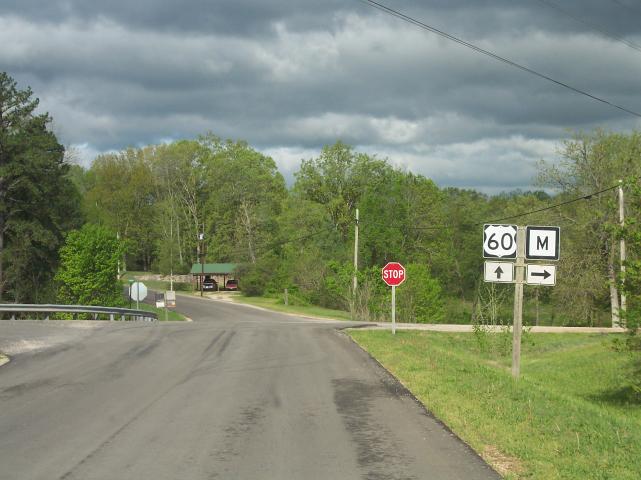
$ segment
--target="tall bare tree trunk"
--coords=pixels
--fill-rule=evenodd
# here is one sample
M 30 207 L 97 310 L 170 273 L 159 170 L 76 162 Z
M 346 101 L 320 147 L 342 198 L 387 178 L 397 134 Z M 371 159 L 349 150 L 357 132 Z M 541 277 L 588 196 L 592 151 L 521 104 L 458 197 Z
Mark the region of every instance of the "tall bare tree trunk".
M 179 253 L 179 259 L 181 267 L 184 265 L 183 252 L 183 247 L 181 242 L 180 225 L 180 219 L 177 219 L 176 223 L 177 231 L 177 241 Z
M 256 263 L 256 258 L 254 250 L 253 239 L 253 235 L 251 221 L 248 208 L 246 202 L 241 202 L 241 207 L 244 214 L 243 221 L 246 231 L 248 238 L 248 247 L 250 259 L 253 265 Z
M 613 262 L 611 257 L 608 261 L 608 276 L 610 292 L 611 307 L 612 327 L 616 327 L 620 326 L 620 310 L 618 290 L 616 282 L 616 276 Z

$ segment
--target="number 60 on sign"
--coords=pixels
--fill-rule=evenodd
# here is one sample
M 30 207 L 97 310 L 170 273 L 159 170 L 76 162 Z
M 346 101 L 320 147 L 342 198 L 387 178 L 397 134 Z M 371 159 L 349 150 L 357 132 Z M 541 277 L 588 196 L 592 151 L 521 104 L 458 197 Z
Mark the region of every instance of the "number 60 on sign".
M 504 258 L 511 259 L 516 258 L 517 248 L 516 238 L 517 230 L 517 225 L 505 225 L 485 224 L 483 236 L 483 258 Z

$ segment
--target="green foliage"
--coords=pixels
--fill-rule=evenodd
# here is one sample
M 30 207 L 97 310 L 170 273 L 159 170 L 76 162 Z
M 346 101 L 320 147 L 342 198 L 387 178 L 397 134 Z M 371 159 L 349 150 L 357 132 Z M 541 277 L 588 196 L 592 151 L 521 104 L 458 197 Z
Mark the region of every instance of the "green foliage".
M 397 299 L 398 317 L 400 321 L 411 323 L 443 323 L 445 310 L 444 311 L 443 293 L 438 281 L 430 275 L 429 268 L 423 264 L 412 264 L 405 265 L 406 271 L 406 280 L 402 285 L 397 288 Z
M 123 263 L 123 270 L 127 266 L 148 270 L 152 263 L 156 238 L 154 209 L 155 199 L 152 171 L 145 158 L 144 151 L 130 148 L 121 153 L 101 155 L 94 162 L 87 175 L 87 192 L 84 198 L 84 207 L 89 221 L 108 227 L 117 233 L 121 239 L 127 241 L 128 261 Z
M 65 232 L 82 224 L 82 217 L 78 209 L 79 199 L 78 191 L 67 175 L 69 167 L 64 160 L 64 148 L 49 129 L 51 119 L 47 114 L 35 115 L 39 99 L 33 99 L 31 89 L 19 90 L 15 81 L 4 72 L 0 72 L 0 300 L 9 300 L 17 302 L 40 302 L 50 300 L 53 292 L 51 281 L 58 262 L 58 249 L 62 243 Z
M 240 279 L 242 292 L 248 296 L 259 296 L 269 292 L 281 291 L 284 286 L 277 276 L 278 268 L 278 259 L 273 255 L 267 255 L 260 258 L 259 262 L 241 264 L 235 273 Z
M 592 197 L 583 202 L 574 203 L 556 211 L 546 212 L 548 224 L 560 225 L 562 230 L 559 272 L 563 272 L 553 291 L 551 300 L 558 305 L 562 305 L 574 325 L 598 325 L 603 312 L 611 309 L 613 320 L 618 310 L 618 293 L 616 273 L 619 269 L 616 232 L 618 217 L 616 190 L 608 193 Z M 586 134 L 578 134 L 563 144 L 561 161 L 554 165 L 541 163 L 540 178 L 542 184 L 560 190 L 557 200 L 561 201 L 615 186 L 621 178 L 638 177 L 641 173 L 641 163 L 638 159 L 641 151 L 641 135 L 638 131 L 630 134 L 617 134 L 601 131 Z
M 58 300 L 63 303 L 68 304 L 114 306 L 122 303 L 122 289 L 117 277 L 118 262 L 124 250 L 122 242 L 117 239 L 115 233 L 105 227 L 89 224 L 78 230 L 72 231 L 67 235 L 65 243 L 60 252 L 61 264 L 55 278 L 59 285 L 58 294 Z

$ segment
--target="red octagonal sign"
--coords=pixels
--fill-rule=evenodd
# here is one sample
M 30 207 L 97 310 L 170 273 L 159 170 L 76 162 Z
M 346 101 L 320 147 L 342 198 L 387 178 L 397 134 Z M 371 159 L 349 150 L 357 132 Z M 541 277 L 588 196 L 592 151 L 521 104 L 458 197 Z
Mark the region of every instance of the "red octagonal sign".
M 405 269 L 400 263 L 396 262 L 388 262 L 382 269 L 382 278 L 385 283 L 389 286 L 398 286 L 404 282 L 406 277 L 405 274 Z

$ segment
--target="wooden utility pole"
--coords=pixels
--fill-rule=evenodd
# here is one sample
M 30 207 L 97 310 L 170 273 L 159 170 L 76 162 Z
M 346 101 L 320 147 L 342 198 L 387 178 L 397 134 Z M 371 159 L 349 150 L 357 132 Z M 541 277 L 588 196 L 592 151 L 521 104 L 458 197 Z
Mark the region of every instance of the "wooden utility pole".
M 626 269 L 625 265 L 626 259 L 626 246 L 624 237 L 622 234 L 620 241 L 620 260 L 621 284 L 620 317 L 625 315 L 627 305 L 627 301 L 625 293 L 623 289 L 623 285 L 625 281 L 625 273 Z M 622 228 L 624 227 L 624 195 L 622 185 L 624 180 L 619 180 L 618 194 L 619 200 L 619 221 Z
M 204 270 L 204 231 L 203 233 L 199 233 L 199 251 L 201 267 L 200 286 L 200 296 L 203 297 Z
M 356 293 L 358 284 L 357 278 L 358 266 L 358 252 L 359 230 L 359 209 L 356 209 L 355 237 L 354 252 L 354 264 L 353 287 L 353 294 L 355 297 Z
M 520 225 L 517 229 L 516 242 L 517 240 L 517 253 L 515 267 L 515 286 L 514 309 L 513 332 L 512 372 L 513 378 L 518 378 L 520 374 L 520 360 L 523 306 L 523 288 L 525 273 L 525 228 Z

